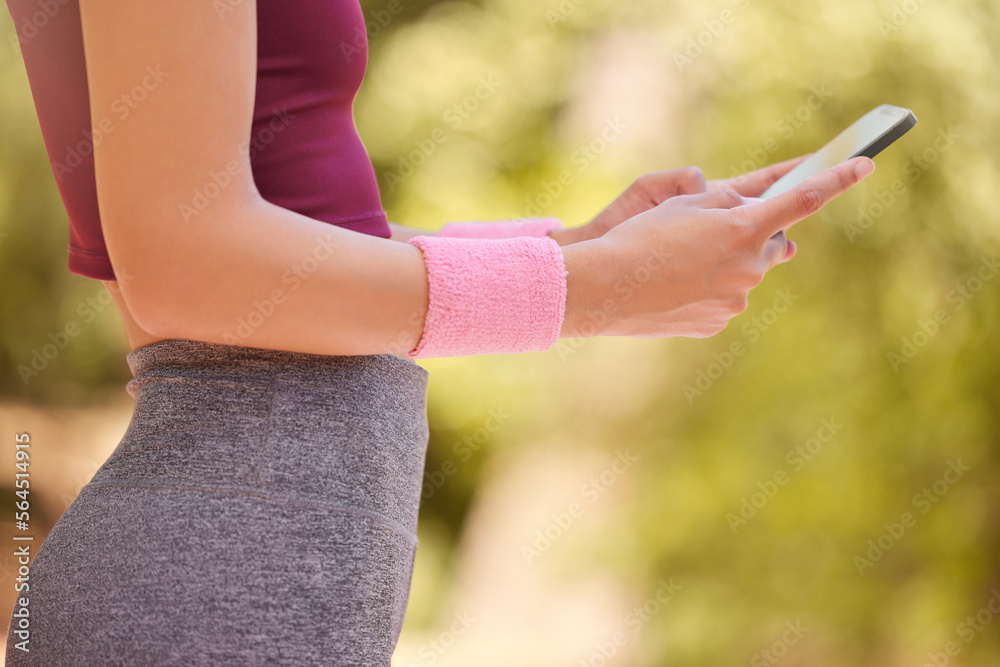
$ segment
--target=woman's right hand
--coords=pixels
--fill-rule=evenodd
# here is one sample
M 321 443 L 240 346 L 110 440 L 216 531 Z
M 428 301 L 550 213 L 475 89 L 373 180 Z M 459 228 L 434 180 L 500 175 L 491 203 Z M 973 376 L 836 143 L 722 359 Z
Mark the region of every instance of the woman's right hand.
M 730 319 L 746 310 L 749 291 L 760 283 L 768 270 L 792 257 L 795 246 L 780 233 L 814 213 L 875 170 L 873 161 L 862 156 L 834 166 L 769 200 L 746 197 L 728 188 L 675 197 L 622 223 L 599 238 L 562 247 L 568 272 L 566 308 L 561 337 L 617 336 L 666 337 L 674 336 L 707 337 L 723 331 Z

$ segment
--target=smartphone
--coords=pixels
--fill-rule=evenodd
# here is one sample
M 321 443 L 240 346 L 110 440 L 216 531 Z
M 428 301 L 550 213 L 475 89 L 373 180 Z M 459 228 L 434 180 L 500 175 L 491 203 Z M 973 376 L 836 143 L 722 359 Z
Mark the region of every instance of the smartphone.
M 775 182 L 760 195 L 760 199 L 767 199 L 785 191 L 828 168 L 855 157 L 864 156 L 872 158 L 902 136 L 916 124 L 917 120 L 912 110 L 887 104 L 883 104 L 869 112 L 820 149 L 811 155 Z

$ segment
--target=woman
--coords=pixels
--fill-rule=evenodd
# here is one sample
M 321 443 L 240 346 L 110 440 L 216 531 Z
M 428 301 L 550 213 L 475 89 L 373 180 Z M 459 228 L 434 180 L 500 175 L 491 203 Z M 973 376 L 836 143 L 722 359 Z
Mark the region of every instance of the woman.
M 844 163 L 767 202 L 754 198 L 798 161 L 783 163 L 732 181 L 706 183 L 696 168 L 645 175 L 587 225 L 568 229 L 552 219 L 446 225 L 437 236 L 388 224 L 379 201 L 373 169 L 354 128 L 350 110 L 367 62 L 363 17 L 355 0 L 224 0 L 176 3 L 66 1 L 40 13 L 36 0 L 9 0 L 49 156 L 71 222 L 70 271 L 103 281 L 122 315 L 131 346 L 133 419 L 117 448 L 55 525 L 35 559 L 20 604 L 30 611 L 30 638 L 22 651 L 19 623 L 10 623 L 7 665 L 155 665 L 388 664 L 403 621 L 416 543 L 415 529 L 427 434 L 425 407 L 426 373 L 412 358 L 546 350 L 561 336 L 713 336 L 746 307 L 748 291 L 796 250 L 783 232 L 870 173 L 874 164 L 864 158 Z M 643 287 L 622 298 L 613 287 L 627 276 L 643 275 Z

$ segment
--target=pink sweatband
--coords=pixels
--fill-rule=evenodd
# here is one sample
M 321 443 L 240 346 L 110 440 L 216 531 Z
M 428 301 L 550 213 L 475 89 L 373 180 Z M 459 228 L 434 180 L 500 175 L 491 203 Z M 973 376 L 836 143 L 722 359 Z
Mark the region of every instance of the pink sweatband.
M 475 222 L 451 222 L 443 225 L 437 236 L 490 239 L 498 239 L 522 236 L 542 237 L 547 235 L 552 231 L 564 228 L 561 221 L 556 218 L 531 218 L 499 221 Z
M 409 357 L 424 358 L 548 350 L 557 341 L 564 317 L 567 285 L 563 253 L 554 239 L 523 236 L 499 240 L 416 236 L 407 241 L 422 251 L 428 275 L 429 303 L 421 338 Z

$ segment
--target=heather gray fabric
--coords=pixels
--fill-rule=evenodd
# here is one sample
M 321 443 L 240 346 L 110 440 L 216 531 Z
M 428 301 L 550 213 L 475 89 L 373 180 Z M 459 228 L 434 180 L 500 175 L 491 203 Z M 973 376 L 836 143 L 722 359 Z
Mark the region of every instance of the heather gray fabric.
M 133 351 L 126 357 L 135 377 L 125 387 L 136 400 L 132 420 L 119 445 L 57 522 L 30 567 L 30 653 L 15 649 L 14 623 L 8 632 L 7 667 L 210 665 L 389 665 L 406 607 L 416 543 L 416 525 L 428 433 L 425 404 L 427 371 L 393 355 L 332 357 L 212 344 L 189 340 L 168 340 Z

